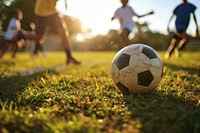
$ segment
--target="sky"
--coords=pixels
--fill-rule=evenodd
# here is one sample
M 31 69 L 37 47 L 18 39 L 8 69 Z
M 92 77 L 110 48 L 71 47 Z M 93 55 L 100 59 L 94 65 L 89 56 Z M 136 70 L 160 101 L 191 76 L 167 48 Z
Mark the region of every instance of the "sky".
M 116 29 L 116 31 L 119 27 L 119 24 L 117 20 L 113 21 L 111 21 L 111 17 L 112 17 L 116 9 L 121 6 L 120 0 L 67 0 L 68 6 L 67 10 L 65 10 L 63 2 L 64 2 L 64 0 L 60 0 L 57 4 L 57 8 L 59 12 L 75 17 L 82 21 L 84 29 L 85 28 L 91 28 L 93 34 L 104 34 L 111 29 Z M 148 12 L 153 10 L 154 11 L 154 15 L 147 16 L 143 18 L 137 19 L 135 20 L 141 23 L 145 21 L 149 23 L 149 26 L 152 31 L 160 32 L 164 34 L 166 34 L 167 24 L 169 20 L 172 15 L 172 12 L 175 7 L 183 1 L 181 0 L 129 0 L 129 4 L 137 14 L 142 15 Z M 193 3 L 197 8 L 195 15 L 196 13 L 197 21 L 200 28 L 200 0 L 188 0 L 188 2 Z M 190 20 L 192 20 L 187 31 L 194 36 L 195 32 L 195 25 L 193 19 Z M 170 24 L 170 28 L 174 30 L 174 20 L 176 19 L 173 19 Z

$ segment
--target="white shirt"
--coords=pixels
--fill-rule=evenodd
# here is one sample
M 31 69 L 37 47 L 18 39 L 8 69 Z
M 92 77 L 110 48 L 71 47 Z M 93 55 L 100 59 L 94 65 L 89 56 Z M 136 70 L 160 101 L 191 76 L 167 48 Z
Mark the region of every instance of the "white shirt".
M 8 27 L 6 32 L 5 39 L 8 40 L 13 40 L 13 38 L 16 32 L 20 30 L 21 28 L 21 24 L 19 20 L 13 17 L 13 18 L 10 19 Z
M 132 18 L 134 16 L 136 16 L 136 14 L 132 8 L 133 7 L 128 6 L 124 7 L 121 7 L 116 10 L 114 14 L 114 17 L 118 19 L 121 27 L 120 26 L 121 30 L 125 29 L 129 29 L 131 31 L 134 27 L 134 22 Z

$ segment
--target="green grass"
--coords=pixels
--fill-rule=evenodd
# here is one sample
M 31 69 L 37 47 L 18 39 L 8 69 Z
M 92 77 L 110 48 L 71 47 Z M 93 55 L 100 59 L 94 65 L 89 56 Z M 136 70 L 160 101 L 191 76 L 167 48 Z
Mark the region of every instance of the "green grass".
M 86 52 L 74 53 L 74 56 L 81 60 L 83 64 L 79 66 L 75 66 L 71 65 L 66 68 L 56 69 L 50 69 L 30 75 L 20 74 L 16 72 L 29 69 L 50 68 L 53 66 L 64 64 L 66 56 L 62 53 L 48 53 L 47 58 L 41 57 L 31 60 L 27 53 L 19 53 L 16 60 L 10 59 L 10 55 L 6 54 L 5 59 L 0 61 L 0 132 L 6 133 L 9 132 L 57 133 L 61 132 L 78 133 L 98 133 L 103 132 L 108 133 L 136 133 L 140 132 L 149 133 L 200 133 L 200 56 L 199 51 L 195 52 L 183 52 L 181 58 L 178 59 L 172 56 L 168 61 L 163 59 L 164 52 L 159 52 L 164 64 L 164 73 L 162 81 L 156 89 L 152 93 L 140 95 L 123 96 L 113 83 L 110 74 L 110 69 L 112 60 L 116 52 Z

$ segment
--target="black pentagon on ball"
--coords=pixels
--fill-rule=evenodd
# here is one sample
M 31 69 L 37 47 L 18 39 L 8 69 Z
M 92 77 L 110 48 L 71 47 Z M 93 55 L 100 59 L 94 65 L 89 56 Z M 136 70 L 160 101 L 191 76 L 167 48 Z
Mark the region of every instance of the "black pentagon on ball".
M 153 80 L 154 78 L 152 74 L 148 69 L 147 71 L 146 71 L 139 73 L 138 74 L 138 85 L 145 86 L 149 86 Z
M 126 54 L 121 54 L 115 61 L 117 68 L 120 70 L 129 65 L 130 55 Z
M 148 47 L 143 47 L 142 53 L 146 55 L 149 59 L 157 58 L 157 55 L 154 50 L 153 50 Z
M 129 94 L 129 89 L 121 83 L 119 82 L 115 84 L 117 85 L 115 86 L 117 86 L 120 91 L 121 89 L 122 94 L 127 95 Z

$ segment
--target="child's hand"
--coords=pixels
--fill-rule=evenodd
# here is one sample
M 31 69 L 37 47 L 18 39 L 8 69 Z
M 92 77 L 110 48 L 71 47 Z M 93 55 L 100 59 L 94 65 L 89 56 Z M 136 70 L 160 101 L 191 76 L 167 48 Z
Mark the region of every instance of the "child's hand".
M 67 4 L 67 0 L 65 0 L 65 7 L 66 11 L 68 7 Z
M 152 11 L 148 13 L 149 15 L 154 14 L 154 11 Z

